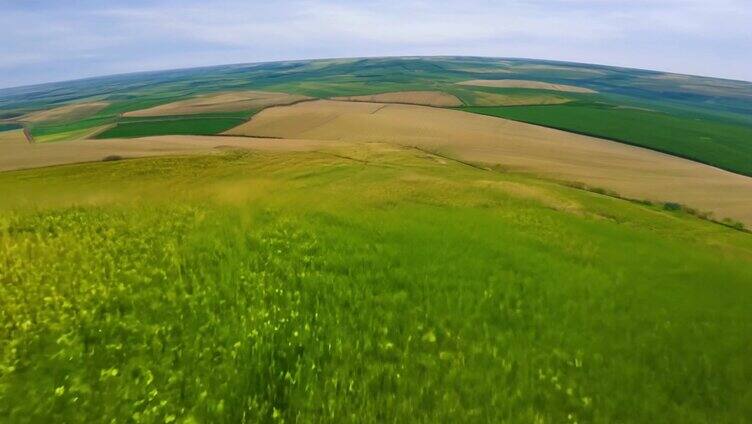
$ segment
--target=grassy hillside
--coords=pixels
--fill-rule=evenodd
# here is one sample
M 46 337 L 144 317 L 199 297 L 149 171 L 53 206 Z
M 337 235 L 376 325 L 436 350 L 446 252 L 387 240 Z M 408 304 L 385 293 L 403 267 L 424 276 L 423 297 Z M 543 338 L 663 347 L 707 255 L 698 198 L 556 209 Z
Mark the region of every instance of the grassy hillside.
M 416 151 L 376 146 L 317 153 L 231 153 L 203 157 L 148 159 L 69 166 L 0 174 L 0 373 L 0 421 L 7 422 L 395 422 L 742 422 L 752 414 L 752 353 L 749 302 L 752 296 L 752 237 L 687 215 L 518 176 L 481 170 Z
M 702 162 L 745 175 L 752 175 L 752 126 L 747 126 L 698 118 L 691 115 L 682 115 L 603 104 L 585 103 L 570 103 L 562 105 L 500 107 L 468 107 L 462 109 L 471 112 L 508 118 L 516 120 L 614 140 L 653 149 Z

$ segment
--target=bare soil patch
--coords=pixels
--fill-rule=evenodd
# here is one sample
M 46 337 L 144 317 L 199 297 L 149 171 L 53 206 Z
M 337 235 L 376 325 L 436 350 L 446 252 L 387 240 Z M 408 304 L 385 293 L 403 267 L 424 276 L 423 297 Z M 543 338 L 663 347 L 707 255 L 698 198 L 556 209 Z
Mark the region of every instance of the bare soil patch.
M 440 107 L 456 107 L 464 105 L 459 98 L 453 95 L 438 91 L 402 91 L 400 92 L 391 92 L 371 95 L 353 96 L 337 97 L 333 100 L 340 100 L 382 103 L 413 104 Z
M 532 173 L 566 181 L 573 181 L 614 191 L 625 197 L 663 202 L 677 202 L 700 210 L 713 212 L 717 218 L 730 217 L 752 226 L 752 178 L 736 174 L 695 162 L 646 149 L 605 140 L 503 119 L 453 110 L 410 105 L 388 105 L 373 103 L 320 100 L 264 110 L 247 123 L 230 130 L 227 134 L 319 140 L 340 140 L 360 142 L 386 142 L 438 152 L 465 161 L 501 166 L 511 170 Z
M 548 83 L 539 81 L 506 79 L 504 80 L 472 80 L 456 83 L 461 85 L 487 87 L 506 88 L 517 88 L 536 89 L 578 93 L 596 93 L 596 91 L 587 88 L 569 85 Z
M 229 112 L 244 111 L 279 105 L 289 105 L 304 100 L 310 99 L 309 97 L 284 93 L 257 91 L 238 91 L 203 95 L 188 99 L 140 110 L 128 112 L 122 115 L 128 117 L 138 117 L 194 114 L 218 112 Z

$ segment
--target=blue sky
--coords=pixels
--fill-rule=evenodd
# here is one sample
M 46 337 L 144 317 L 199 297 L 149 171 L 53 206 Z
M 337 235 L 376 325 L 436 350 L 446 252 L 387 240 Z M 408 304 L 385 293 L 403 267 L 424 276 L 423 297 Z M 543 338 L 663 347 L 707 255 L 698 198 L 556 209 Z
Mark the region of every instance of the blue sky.
M 127 72 L 234 63 L 313 58 L 396 55 L 472 55 L 553 59 L 633 67 L 748 80 L 752 80 L 752 0 L 579 0 L 443 1 L 439 0 L 363 1 L 311 0 L 289 1 L 222 0 L 214 1 L 0 0 L 0 87 L 13 86 Z

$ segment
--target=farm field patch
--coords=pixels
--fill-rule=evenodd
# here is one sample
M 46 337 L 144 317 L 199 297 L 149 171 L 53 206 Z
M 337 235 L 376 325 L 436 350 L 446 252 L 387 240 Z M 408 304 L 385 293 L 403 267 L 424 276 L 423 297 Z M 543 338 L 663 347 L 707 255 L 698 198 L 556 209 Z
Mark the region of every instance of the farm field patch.
M 508 108 L 465 108 L 466 111 L 487 115 L 501 117 L 619 141 L 649 148 L 695 160 L 745 175 L 752 175 L 752 127 L 731 123 L 700 120 L 693 116 L 672 115 L 655 111 L 596 104 L 573 104 L 563 105 L 537 106 L 527 106 Z
M 596 93 L 596 91 L 588 88 L 562 84 L 556 84 L 538 81 L 524 80 L 504 79 L 502 80 L 473 80 L 458 82 L 457 84 L 462 85 L 483 87 L 512 88 L 535 89 L 566 92 L 579 93 Z
M 473 57 L 394 57 L 271 62 L 149 72 L 0 89 L 0 423 L 140 423 L 195 424 L 360 422 L 367 423 L 742 423 L 752 416 L 752 322 L 749 309 L 752 286 L 752 83 L 606 66 L 535 60 Z M 466 85 L 477 81 L 515 86 Z
M 440 107 L 455 107 L 464 105 L 459 98 L 453 95 L 447 93 L 435 91 L 404 91 L 400 92 L 394 92 L 357 96 L 334 97 L 333 100 L 357 101 L 383 103 L 392 103 L 413 104 Z
M 536 90 L 506 90 L 502 92 L 476 91 L 462 92 L 461 97 L 465 102 L 467 106 L 511 106 L 540 105 L 561 104 L 573 101 L 572 99 L 561 95 L 543 92 Z
M 409 105 L 388 105 L 373 103 L 330 101 L 313 101 L 290 106 L 266 109 L 244 124 L 229 130 L 227 134 L 301 139 L 382 142 L 418 147 L 464 160 L 514 169 L 568 181 L 575 181 L 614 191 L 624 196 L 661 202 L 677 202 L 703 211 L 712 212 L 719 218 L 732 218 L 752 225 L 752 179 L 688 160 L 624 144 L 498 118 L 452 110 Z
M 201 95 L 187 99 L 143 109 L 125 112 L 123 116 L 130 117 L 164 116 L 198 114 L 221 112 L 236 112 L 256 110 L 271 106 L 289 104 L 308 99 L 309 97 L 284 93 L 257 91 L 239 91 L 222 93 Z
M 123 118 L 114 126 L 96 135 L 96 139 L 121 138 L 130 138 L 163 135 L 207 135 L 216 134 L 241 124 L 247 120 L 247 115 L 230 115 L 219 114 L 215 115 L 206 115 L 198 116 L 192 115 L 168 117 L 161 117 L 153 119 L 141 118 Z
M 205 422 L 325 421 L 332 417 L 352 417 L 361 422 L 551 421 L 650 421 L 658 416 L 665 422 L 740 422 L 748 415 L 751 346 L 742 335 L 752 332 L 746 300 L 752 293 L 752 244 L 749 235 L 655 206 L 646 206 L 509 173 L 483 170 L 410 148 L 364 144 L 323 151 L 226 152 L 207 156 L 141 159 L 0 173 L 0 327 L 0 417 L 12 423 L 98 421 Z M 86 141 L 99 146 L 118 141 Z
M 94 114 L 108 106 L 107 102 L 98 101 L 100 102 L 93 102 L 75 103 L 46 110 L 35 111 L 18 118 L 19 121 L 31 123 L 69 121 L 84 119 Z

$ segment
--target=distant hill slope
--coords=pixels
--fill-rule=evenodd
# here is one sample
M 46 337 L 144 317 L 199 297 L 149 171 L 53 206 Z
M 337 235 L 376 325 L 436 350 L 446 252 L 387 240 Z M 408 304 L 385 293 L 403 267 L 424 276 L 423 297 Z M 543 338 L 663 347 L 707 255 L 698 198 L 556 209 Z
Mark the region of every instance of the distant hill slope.
M 107 105 L 85 117 L 28 122 L 31 134 L 43 140 L 61 140 L 93 132 L 88 130 L 118 123 L 123 114 L 133 114 L 170 103 L 193 100 L 202 95 L 253 90 L 319 98 L 366 96 L 403 92 L 440 92 L 458 99 L 468 111 L 519 120 L 629 143 L 688 158 L 742 174 L 752 175 L 752 83 L 747 82 L 596 65 L 524 59 L 465 57 L 388 57 L 295 61 L 232 65 L 120 75 L 0 90 L 0 124 L 13 124 L 31 113 L 79 103 Z M 125 129 L 113 129 L 111 133 L 145 135 L 222 131 L 224 125 L 179 125 L 166 121 L 137 128 L 131 122 Z M 240 111 L 249 117 L 262 107 L 249 104 Z M 486 81 L 480 86 L 459 84 L 474 80 Z M 577 87 L 566 91 L 560 91 L 561 87 Z M 450 107 L 456 103 L 441 103 Z

